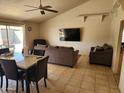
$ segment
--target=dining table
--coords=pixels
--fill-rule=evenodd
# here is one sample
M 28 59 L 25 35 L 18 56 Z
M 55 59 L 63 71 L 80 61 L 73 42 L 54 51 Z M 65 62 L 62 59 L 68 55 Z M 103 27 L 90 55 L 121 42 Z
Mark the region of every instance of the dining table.
M 25 82 L 26 80 L 26 93 L 30 93 L 30 84 L 28 72 L 31 68 L 32 67 L 36 64 L 37 64 L 38 60 L 42 60 L 48 56 L 44 56 L 32 55 L 27 55 L 25 56 L 21 53 L 15 53 L 12 55 L 11 55 L 7 56 L 9 55 L 5 56 L 6 55 L 2 56 L 4 55 L 0 56 L 1 61 L 3 59 L 11 60 L 15 60 L 18 68 L 24 71 L 25 71 L 26 75 Z M 47 78 L 47 70 L 46 68 L 46 73 L 45 78 Z

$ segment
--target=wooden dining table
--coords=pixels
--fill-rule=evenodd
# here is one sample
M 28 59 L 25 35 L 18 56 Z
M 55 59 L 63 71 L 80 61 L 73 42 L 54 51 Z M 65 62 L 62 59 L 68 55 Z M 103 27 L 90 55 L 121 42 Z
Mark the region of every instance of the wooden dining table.
M 42 60 L 48 56 L 44 56 L 30 55 L 24 56 L 23 54 L 19 53 L 15 53 L 14 55 L 6 56 L 0 56 L 0 59 L 14 60 L 15 60 L 18 67 L 19 68 L 25 71 L 26 75 L 26 81 L 25 79 L 26 83 L 26 93 L 30 93 L 30 82 L 29 84 L 30 80 L 29 82 L 28 72 L 31 68 L 33 65 L 34 67 L 35 63 L 36 65 L 38 60 Z M 47 79 L 47 68 L 46 71 L 46 76 L 45 76 Z

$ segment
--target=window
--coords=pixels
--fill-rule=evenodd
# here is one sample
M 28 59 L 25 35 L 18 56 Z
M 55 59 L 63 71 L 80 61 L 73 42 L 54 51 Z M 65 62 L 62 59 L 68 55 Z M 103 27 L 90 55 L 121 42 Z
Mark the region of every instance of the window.
M 23 27 L 21 26 L 12 26 L 4 25 L 0 25 L 0 48 L 9 48 L 11 52 L 12 51 L 17 53 L 22 51 L 23 45 L 23 35 L 24 37 L 23 32 Z

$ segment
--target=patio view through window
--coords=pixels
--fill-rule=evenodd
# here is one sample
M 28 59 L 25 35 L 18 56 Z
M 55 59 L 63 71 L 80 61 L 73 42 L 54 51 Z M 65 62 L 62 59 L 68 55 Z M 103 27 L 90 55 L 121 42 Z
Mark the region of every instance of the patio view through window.
M 0 48 L 9 48 L 10 50 L 11 51 L 15 53 L 19 53 L 22 52 L 23 44 L 23 27 L 21 26 L 14 26 L 0 25 Z

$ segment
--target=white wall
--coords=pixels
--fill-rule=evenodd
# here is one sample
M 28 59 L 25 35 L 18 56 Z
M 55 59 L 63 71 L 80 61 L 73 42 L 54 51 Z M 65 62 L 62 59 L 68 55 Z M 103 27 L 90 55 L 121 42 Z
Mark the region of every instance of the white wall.
M 40 24 L 37 23 L 25 22 L 25 31 L 26 45 L 30 48 L 32 48 L 34 38 L 35 39 L 41 38 L 40 37 Z M 33 29 L 30 31 L 28 31 L 28 27 L 31 27 Z
M 101 45 L 108 42 L 109 38 L 110 28 L 110 16 L 106 17 L 104 21 L 102 23 L 101 20 L 101 16 L 96 16 L 88 17 L 87 21 L 84 24 L 83 19 L 83 17 L 79 17 L 78 15 L 80 14 L 91 13 L 96 13 L 110 11 L 111 7 L 111 4 L 112 0 L 91 0 L 86 3 L 82 4 L 81 5 L 66 12 L 51 19 L 42 23 L 41 22 L 40 29 L 41 38 L 44 38 L 48 40 L 50 45 L 57 46 L 72 46 L 76 49 L 80 50 L 80 54 L 89 54 L 90 48 L 92 46 Z M 59 38 L 59 29 L 64 28 L 76 28 L 74 27 L 78 27 L 82 29 L 81 37 L 82 37 L 80 42 L 70 42 L 60 41 Z

